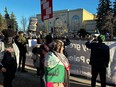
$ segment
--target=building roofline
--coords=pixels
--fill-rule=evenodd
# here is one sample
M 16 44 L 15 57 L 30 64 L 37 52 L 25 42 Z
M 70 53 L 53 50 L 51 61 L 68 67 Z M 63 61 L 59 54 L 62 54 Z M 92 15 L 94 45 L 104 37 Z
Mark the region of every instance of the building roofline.
M 91 15 L 96 15 L 84 9 L 82 10 L 84 11 Z
M 83 8 L 79 8 L 77 9 L 70 9 L 72 10 L 68 9 L 60 10 L 53 11 L 53 14 L 58 13 L 65 12 L 69 11 L 67 12 L 78 11 L 84 11 L 91 15 L 97 16 L 96 15 L 88 11 Z M 41 14 L 36 14 L 36 16 L 38 16 L 42 14 L 40 13 Z
M 69 11 L 69 9 L 65 9 L 63 10 L 58 10 L 52 12 L 54 13 L 65 12 Z

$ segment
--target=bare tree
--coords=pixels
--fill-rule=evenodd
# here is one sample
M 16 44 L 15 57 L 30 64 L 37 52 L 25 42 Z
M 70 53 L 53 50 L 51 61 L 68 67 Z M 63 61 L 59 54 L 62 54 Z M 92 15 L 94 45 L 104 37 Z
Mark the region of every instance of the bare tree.
M 27 19 L 23 16 L 22 15 L 22 20 L 21 21 L 22 27 L 25 33 L 27 24 Z

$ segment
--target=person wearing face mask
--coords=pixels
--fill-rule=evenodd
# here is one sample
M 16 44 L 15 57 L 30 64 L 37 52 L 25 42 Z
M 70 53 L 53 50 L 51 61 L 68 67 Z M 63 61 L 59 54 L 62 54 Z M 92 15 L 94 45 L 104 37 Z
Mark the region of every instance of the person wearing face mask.
M 15 75 L 17 68 L 17 63 L 19 62 L 17 62 L 19 59 L 19 50 L 13 39 L 13 37 L 15 33 L 13 30 L 9 29 L 6 29 L 2 31 L 2 32 L 4 36 L 4 38 L 1 43 L 2 47 L 1 45 L 2 49 L 1 47 L 1 52 L 2 54 L 1 55 L 2 59 L 1 64 L 2 66 L 1 70 L 2 68 L 4 78 L 4 82 L 3 83 L 4 87 L 12 87 L 12 82 L 15 76 Z

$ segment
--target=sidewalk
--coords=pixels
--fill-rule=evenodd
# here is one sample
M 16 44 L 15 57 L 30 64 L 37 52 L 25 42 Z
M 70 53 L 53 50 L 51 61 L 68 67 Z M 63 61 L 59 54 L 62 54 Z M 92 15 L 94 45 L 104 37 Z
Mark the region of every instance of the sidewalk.
M 13 82 L 13 87 L 39 87 L 39 82 L 40 84 L 39 78 L 40 77 L 36 75 L 36 69 L 30 67 L 26 67 L 28 70 L 29 71 L 25 73 L 17 72 L 16 71 L 16 76 Z M 78 76 L 70 76 L 70 82 L 71 86 L 69 87 L 90 87 L 90 83 L 91 83 L 89 79 L 82 78 Z M 0 71 L 0 87 L 4 87 L 2 86 L 3 80 L 2 74 Z M 98 82 L 96 87 L 100 87 L 100 82 L 99 84 Z M 114 87 L 112 86 L 105 86 L 108 87 Z
M 82 87 L 83 84 L 84 87 L 88 87 L 86 86 L 90 87 L 92 85 L 90 84 L 91 82 L 89 78 L 87 79 L 88 78 L 83 78 L 79 76 L 80 77 L 76 76 L 72 76 L 71 74 L 70 79 L 70 83 L 72 84 L 81 85 L 81 87 Z M 31 70 L 36 71 L 36 69 L 30 67 L 26 67 Z M 96 84 L 97 86 L 95 87 L 100 87 L 100 83 L 97 82 Z M 106 87 L 114 87 L 112 86 L 106 85 L 108 86 Z M 84 86 L 84 84 L 85 84 L 85 85 Z M 73 87 L 73 86 L 72 85 L 72 87 Z M 79 86 L 78 85 L 78 87 L 79 87 Z M 116 86 L 115 85 L 115 87 L 116 87 Z
M 80 85 L 78 84 L 83 85 L 85 85 L 82 87 L 91 87 L 91 86 L 90 82 L 91 83 L 90 79 L 78 77 L 72 76 L 70 76 L 70 83 L 76 84 Z M 96 85 L 96 87 L 101 87 L 100 83 L 97 82 Z M 115 86 L 111 86 L 107 85 L 106 87 L 113 87 Z M 72 85 L 72 87 L 73 87 L 73 86 Z

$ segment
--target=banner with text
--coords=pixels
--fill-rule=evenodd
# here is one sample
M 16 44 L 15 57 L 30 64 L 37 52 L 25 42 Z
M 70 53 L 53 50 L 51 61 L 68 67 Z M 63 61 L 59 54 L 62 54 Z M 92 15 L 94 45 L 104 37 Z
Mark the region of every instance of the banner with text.
M 91 66 L 89 64 L 90 58 L 89 60 L 90 56 L 90 52 L 91 52 L 85 45 L 85 41 L 83 41 L 71 40 L 71 41 L 70 45 L 66 46 L 65 50 L 67 54 L 71 67 L 71 74 L 80 75 L 88 77 L 92 78 L 91 77 Z M 107 83 L 109 83 L 116 84 L 116 42 L 105 42 L 110 48 L 110 60 L 109 67 L 107 69 Z M 98 79 L 99 81 L 99 78 Z

